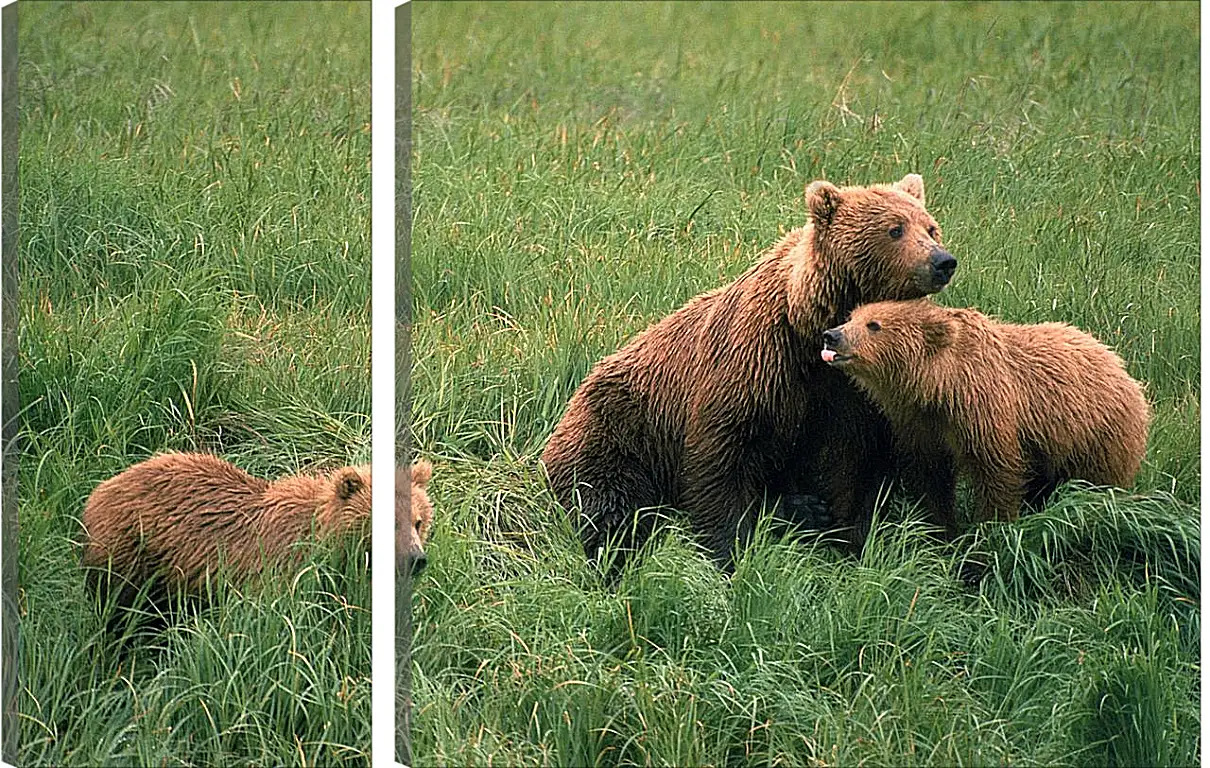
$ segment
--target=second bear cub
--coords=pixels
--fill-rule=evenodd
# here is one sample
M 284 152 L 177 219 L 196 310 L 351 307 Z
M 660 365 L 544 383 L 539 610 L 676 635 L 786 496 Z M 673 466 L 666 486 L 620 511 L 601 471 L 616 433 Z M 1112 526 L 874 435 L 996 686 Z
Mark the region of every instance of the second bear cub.
M 905 454 L 924 467 L 908 476 L 923 478 L 926 507 L 951 534 L 956 532 L 954 489 L 955 471 L 967 472 L 972 477 L 979 519 L 1015 520 L 1023 500 L 1036 506 L 1065 479 L 1083 479 L 1097 484 L 1130 487 L 1145 453 L 1150 411 L 1139 384 L 1128 375 L 1119 356 L 1088 334 L 1063 323 L 1020 325 L 1000 323 L 974 310 L 941 307 L 927 300 L 870 303 L 857 308 L 844 325 L 825 331 L 822 359 L 850 376 L 880 407 L 892 423 Z
M 167 603 L 165 599 L 177 593 L 202 597 L 208 579 L 221 563 L 229 580 L 243 582 L 269 569 L 300 564 L 305 550 L 294 545 L 309 539 L 333 542 L 368 541 L 371 524 L 372 475 L 370 466 L 345 467 L 324 475 L 293 475 L 270 481 L 255 477 L 214 455 L 171 452 L 140 462 L 99 485 L 91 494 L 82 513 L 86 537 L 82 560 L 88 582 L 104 602 L 116 586 L 118 603 L 129 607 L 146 581 L 156 579 L 151 601 Z M 433 512 L 424 489 L 433 469 L 423 460 L 410 469 L 397 470 L 396 537 L 398 567 L 418 572 L 424 563 L 424 548 Z M 411 504 L 398 502 L 410 485 Z

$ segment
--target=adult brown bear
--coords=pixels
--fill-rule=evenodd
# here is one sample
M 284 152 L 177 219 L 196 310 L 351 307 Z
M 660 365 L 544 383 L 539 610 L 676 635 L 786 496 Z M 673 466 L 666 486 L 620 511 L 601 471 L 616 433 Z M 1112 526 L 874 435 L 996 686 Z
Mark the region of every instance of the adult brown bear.
M 618 542 L 612 572 L 651 534 L 654 508 L 669 506 L 686 511 L 693 528 L 721 566 L 728 567 L 735 540 L 750 533 L 753 507 L 766 495 L 811 494 L 824 499 L 835 522 L 849 526 L 853 541 L 863 540 L 881 482 L 894 465 L 889 427 L 884 418 L 844 376 L 820 361 L 822 331 L 842 322 L 857 304 L 884 299 L 920 297 L 942 289 L 952 277 L 958 261 L 940 245 L 937 224 L 925 208 L 923 178 L 913 173 L 894 184 L 839 188 L 823 180 L 807 187 L 808 224 L 788 234 L 733 284 L 698 296 L 595 366 L 573 397 L 541 456 L 558 501 L 577 516 L 582 542 L 590 558 L 610 539 Z

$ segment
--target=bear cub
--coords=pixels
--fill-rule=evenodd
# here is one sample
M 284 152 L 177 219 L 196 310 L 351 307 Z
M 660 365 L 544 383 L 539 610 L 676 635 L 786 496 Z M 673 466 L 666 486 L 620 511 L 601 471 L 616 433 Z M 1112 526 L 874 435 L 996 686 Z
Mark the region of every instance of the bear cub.
M 427 561 L 424 545 L 428 538 L 433 516 L 433 508 L 427 492 L 427 487 L 432 475 L 432 466 L 428 461 L 420 460 L 413 464 L 407 484 L 401 471 L 396 480 L 396 514 L 402 516 L 405 503 L 409 512 L 407 516 L 411 524 L 397 526 L 396 554 L 398 559 L 397 566 L 399 571 L 417 575 L 425 568 Z M 409 496 L 405 498 L 404 493 L 408 488 Z
M 208 577 L 221 563 L 228 578 L 240 583 L 269 569 L 300 564 L 304 550 L 295 544 L 308 540 L 337 542 L 369 540 L 371 517 L 372 478 L 369 466 L 345 467 L 325 475 L 288 476 L 272 481 L 254 477 L 217 456 L 194 453 L 170 453 L 150 458 L 101 483 L 90 495 L 83 514 L 85 544 L 81 563 L 88 584 L 104 603 L 115 586 L 117 605 L 130 608 L 143 585 L 152 583 L 151 601 L 168 611 L 167 598 L 181 595 L 202 598 Z M 421 563 L 432 512 L 423 488 L 432 469 L 424 461 L 412 469 L 412 503 L 409 516 L 402 505 L 396 504 L 396 537 L 401 566 Z M 405 473 L 400 471 L 397 486 L 404 485 Z
M 824 332 L 823 361 L 843 371 L 865 390 L 890 419 L 904 454 L 923 466 L 910 477 L 925 478 L 921 490 L 927 508 L 951 535 L 957 532 L 954 492 L 956 471 L 972 477 L 978 519 L 1015 520 L 1023 501 L 1037 507 L 1063 480 L 1076 479 L 1126 488 L 1132 485 L 1145 453 L 1151 411 L 1139 383 L 1129 376 L 1120 357 L 1090 335 L 1064 323 L 1021 325 L 1000 323 L 974 310 L 942 307 L 925 300 L 876 302 L 856 308 L 847 323 Z

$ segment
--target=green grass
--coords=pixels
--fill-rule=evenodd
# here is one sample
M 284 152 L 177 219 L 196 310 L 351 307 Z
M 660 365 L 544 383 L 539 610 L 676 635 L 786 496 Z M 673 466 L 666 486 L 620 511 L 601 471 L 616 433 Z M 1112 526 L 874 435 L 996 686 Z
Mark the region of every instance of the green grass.
M 20 175 L 20 593 L 21 625 L 20 763 L 57 765 L 366 764 L 370 742 L 369 585 L 360 565 L 317 562 L 295 580 L 221 591 L 213 610 L 190 617 L 124 658 L 103 648 L 100 624 L 78 567 L 81 511 L 95 484 L 159 450 L 211 450 L 264 477 L 368 459 L 370 427 L 369 12 L 368 4 L 303 3 L 38 3 L 21 7 L 19 21 Z
M 1199 761 L 1199 197 L 1198 16 L 1195 4 L 450 4 L 423 2 L 413 6 L 413 433 L 436 467 L 432 490 L 438 513 L 426 571 L 414 594 L 412 750 L 420 764 L 1191 765 Z M 1156 413 L 1144 467 L 1131 494 L 1069 485 L 1043 511 L 1011 525 L 986 524 L 951 546 L 929 540 L 914 511 L 894 500 L 860 559 L 812 539 L 766 535 L 747 549 L 731 579 L 717 572 L 683 532 L 672 531 L 614 591 L 588 566 L 565 516 L 544 486 L 537 457 L 575 388 L 596 361 L 693 296 L 737 277 L 784 231 L 804 223 L 803 188 L 815 178 L 859 184 L 919 173 L 960 271 L 939 300 L 1017 322 L 1068 321 L 1111 343 L 1144 386 Z M 955 576 L 972 557 L 987 566 L 978 588 L 968 588 Z

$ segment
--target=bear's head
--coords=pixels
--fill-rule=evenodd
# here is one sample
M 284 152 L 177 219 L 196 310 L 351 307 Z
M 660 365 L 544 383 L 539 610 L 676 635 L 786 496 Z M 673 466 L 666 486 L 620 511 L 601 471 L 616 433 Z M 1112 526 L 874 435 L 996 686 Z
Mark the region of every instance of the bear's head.
M 317 517 L 324 529 L 332 531 L 348 531 L 354 529 L 368 531 L 371 518 L 372 490 L 372 480 L 369 466 L 347 466 L 333 472 L 328 478 L 324 486 L 323 495 Z
M 410 472 L 400 469 L 396 478 L 397 539 L 396 544 L 397 568 L 400 572 L 408 571 L 413 576 L 423 570 L 427 561 L 424 546 L 427 540 L 433 516 L 433 508 L 427 493 L 427 485 L 432 475 L 432 466 L 428 461 L 420 460 L 412 465 Z
M 820 357 L 829 365 L 843 370 L 860 383 L 876 386 L 900 386 L 918 376 L 934 357 L 953 344 L 956 328 L 946 308 L 937 306 L 927 299 L 880 302 L 858 306 L 845 324 L 825 331 L 823 335 L 824 347 Z
M 836 270 L 856 303 L 917 298 L 939 291 L 951 280 L 958 261 L 940 245 L 941 234 L 936 221 L 926 210 L 923 180 L 919 174 L 910 174 L 894 184 L 839 188 L 826 181 L 815 181 L 806 188 L 806 198 L 813 234 L 813 247 L 827 270 Z
M 422 571 L 427 561 L 424 549 L 432 519 L 432 506 L 425 489 L 433 471 L 430 463 L 422 460 L 413 465 L 410 471 L 401 468 L 396 475 L 396 556 L 398 569 L 409 569 L 414 575 Z M 363 535 L 370 534 L 372 515 L 372 465 L 341 468 L 331 475 L 326 485 L 328 494 L 321 502 L 319 517 L 322 525 L 329 531 L 356 531 Z

